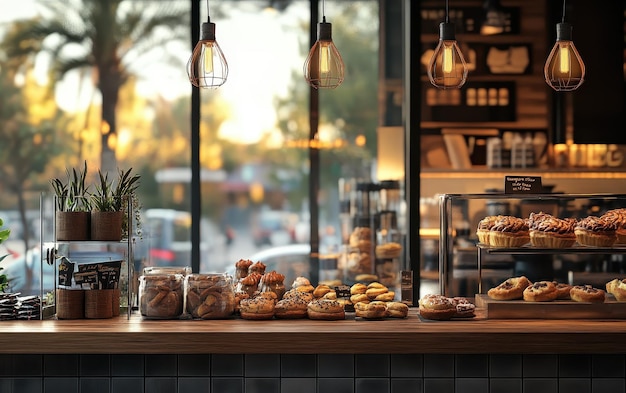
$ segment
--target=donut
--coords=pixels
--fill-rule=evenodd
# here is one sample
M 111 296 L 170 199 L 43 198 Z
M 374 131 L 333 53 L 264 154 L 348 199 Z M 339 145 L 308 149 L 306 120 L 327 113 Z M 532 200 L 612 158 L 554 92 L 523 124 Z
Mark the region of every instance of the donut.
M 524 289 L 523 294 L 523 300 L 531 302 L 542 302 L 555 300 L 557 297 L 557 291 L 556 287 L 554 283 L 550 281 L 539 281 L 532 284 Z
M 275 309 L 275 304 L 273 300 L 266 297 L 258 297 L 250 298 L 241 300 L 239 307 L 241 318 L 246 319 L 256 320 L 265 319 L 269 319 L 273 318 Z
M 447 320 L 452 318 L 456 313 L 456 307 L 450 300 L 450 299 L 442 295 L 426 295 L 419 299 L 419 315 L 425 319 L 436 320 Z
M 566 300 L 570 299 L 570 291 L 572 287 L 572 286 L 566 283 L 559 283 L 555 281 L 552 282 L 556 285 L 557 293 L 557 299 L 562 300 Z
M 356 303 L 354 306 L 355 308 L 355 313 L 356 317 L 368 319 L 379 319 L 383 318 L 387 316 L 387 306 L 386 302 L 378 301 L 372 301 L 367 303 L 363 302 Z
M 525 288 L 532 284 L 530 282 L 525 276 L 515 277 L 509 278 L 497 286 L 488 290 L 487 294 L 489 298 L 496 300 L 510 300 L 521 299 L 523 296 L 523 292 Z
M 604 290 L 592 287 L 591 285 L 579 285 L 571 287 L 570 294 L 571 299 L 578 302 L 582 302 L 603 303 L 606 297 L 606 293 Z
M 393 318 L 406 318 L 408 315 L 409 308 L 407 304 L 400 302 L 390 301 L 392 302 L 387 302 L 387 316 Z
M 274 315 L 276 318 L 283 319 L 290 319 L 305 318 L 307 315 L 307 308 L 308 302 L 301 298 L 295 297 L 284 299 L 277 302 L 275 306 Z
M 345 319 L 345 313 L 344 308 L 341 303 L 335 300 L 321 299 L 315 299 L 307 304 L 307 314 L 309 319 L 320 320 L 336 320 Z

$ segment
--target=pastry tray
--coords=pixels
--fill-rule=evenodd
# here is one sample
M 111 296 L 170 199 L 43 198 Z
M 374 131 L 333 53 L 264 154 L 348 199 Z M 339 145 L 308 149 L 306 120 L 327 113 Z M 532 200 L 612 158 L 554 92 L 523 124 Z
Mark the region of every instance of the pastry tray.
M 570 300 L 558 300 L 546 302 L 529 302 L 522 300 L 500 301 L 491 299 L 485 294 L 475 294 L 475 303 L 478 308 L 484 309 L 486 319 L 626 319 L 626 302 L 617 302 L 612 295 L 608 294 L 605 303 L 598 303 L 578 302 Z

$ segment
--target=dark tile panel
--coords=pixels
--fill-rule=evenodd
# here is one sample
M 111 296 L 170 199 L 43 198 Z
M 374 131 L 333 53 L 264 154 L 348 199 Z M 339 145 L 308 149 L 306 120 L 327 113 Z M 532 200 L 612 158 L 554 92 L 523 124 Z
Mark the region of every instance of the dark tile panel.
M 489 393 L 522 393 L 522 378 L 491 378 L 489 382 Z
M 567 355 L 559 355 L 559 378 L 572 378 L 591 377 L 591 355 L 583 355 L 569 354 Z
M 316 393 L 317 382 L 315 378 L 287 378 L 283 377 L 280 381 L 281 384 L 280 389 L 280 393 Z
M 147 377 L 144 382 L 145 386 L 145 392 L 154 393 L 169 393 L 176 392 L 177 384 L 177 377 Z
M 178 366 L 177 362 L 178 358 L 176 355 L 166 354 L 149 354 L 145 356 L 145 376 L 176 376 L 178 371 Z
M 489 356 L 477 354 L 477 355 L 468 354 L 466 355 L 455 355 L 455 368 L 456 366 L 455 375 L 457 377 L 481 377 L 485 378 L 489 376 Z
M 44 385 L 43 393 L 79 393 L 79 378 L 75 377 L 45 377 L 43 381 L 43 387 Z
M 553 378 L 557 378 L 558 366 L 557 368 L 558 359 L 558 355 L 523 355 L 523 378 L 529 378 L 540 377 Z
M 596 393 L 619 392 L 626 392 L 626 380 L 622 378 L 623 379 L 613 378 L 594 378 L 591 382 L 592 388 L 590 393 Z
M 234 393 L 244 393 L 244 378 L 211 378 L 211 392 Z
M 211 376 L 244 376 L 244 355 L 231 355 L 229 354 L 223 355 L 212 355 L 211 360 Z
M 395 378 L 391 380 L 391 393 L 423 393 L 423 380 L 420 378 Z
M 281 355 L 280 365 L 281 367 L 281 377 L 315 377 L 317 374 L 316 359 L 317 361 L 316 355 L 309 355 L 305 354 L 297 355 L 290 355 Z
M 82 377 L 79 381 L 79 393 L 109 393 L 111 388 L 110 383 L 110 378 L 106 377 Z
M 507 378 L 522 377 L 522 355 L 515 355 L 504 354 L 500 355 L 490 355 L 489 357 L 490 377 Z
M 524 378 L 523 382 L 522 391 L 524 393 L 558 393 L 558 380 L 555 378 Z
M 112 377 L 111 380 L 111 393 L 144 393 L 144 377 Z
M 368 354 L 360 354 L 355 356 L 355 373 L 356 377 L 389 377 L 390 371 L 390 355 Z
M 592 355 L 592 377 L 622 378 L 626 377 L 626 355 L 620 355 L 609 354 L 605 355 Z
M 245 393 L 281 393 L 281 383 L 280 378 L 245 378 Z
M 591 378 L 559 378 L 558 385 L 559 383 L 559 393 L 591 393 Z
M 43 393 L 43 378 L 14 378 L 12 385 L 12 393 Z
M 489 378 L 455 378 L 455 393 L 489 393 Z
M 102 354 L 85 354 L 79 356 L 79 376 L 110 376 L 110 356 Z
M 26 377 L 35 376 L 43 376 L 43 355 L 19 354 L 13 355 L 3 355 L 1 359 L 2 368 L 1 375 L 14 376 L 18 377 L 22 376 Z
M 12 393 L 12 387 L 13 379 L 8 377 L 0 377 L 0 392 Z
M 211 355 L 205 354 L 192 354 L 188 355 L 178 355 L 178 376 L 207 376 L 211 375 Z
M 318 388 L 317 393 L 325 393 L 329 392 L 338 393 L 355 393 L 354 382 L 354 378 L 318 378 Z
M 333 355 L 324 354 L 322 355 L 318 355 L 318 376 L 325 378 L 345 378 L 354 376 L 354 355 L 345 354 Z
M 178 385 L 177 393 L 197 393 L 210 392 L 211 381 L 209 377 L 182 377 L 177 379 Z
M 453 378 L 424 378 L 424 393 L 454 393 L 455 386 L 455 382 Z
M 440 354 L 425 354 L 424 357 L 424 377 L 429 378 L 439 378 L 454 377 L 455 368 L 454 361 L 455 359 L 454 355 Z
M 126 354 L 118 354 L 114 355 L 111 355 L 111 376 L 145 376 L 144 355 Z
M 79 355 L 69 354 L 60 354 L 58 355 L 44 355 L 44 376 L 51 376 L 55 377 L 62 376 L 79 376 Z
M 251 354 L 249 355 L 244 355 L 244 372 L 246 377 L 280 377 L 280 355 L 274 354 Z
M 391 370 L 391 378 L 397 377 L 418 378 L 423 376 L 423 355 L 419 354 L 393 354 L 390 356 Z
M 387 378 L 356 378 L 355 383 L 355 393 L 390 393 L 390 380 Z

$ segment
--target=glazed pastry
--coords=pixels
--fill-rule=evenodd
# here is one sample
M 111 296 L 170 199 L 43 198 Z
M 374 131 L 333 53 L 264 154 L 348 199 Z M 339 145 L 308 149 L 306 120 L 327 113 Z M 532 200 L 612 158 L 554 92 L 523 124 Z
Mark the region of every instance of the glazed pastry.
M 239 280 L 245 277 L 249 274 L 249 268 L 253 263 L 253 261 L 246 259 L 241 259 L 235 263 L 235 280 Z
M 370 298 L 368 299 L 373 300 L 378 296 L 386 293 L 389 291 L 387 287 L 377 282 L 373 282 L 368 285 L 365 294 Z
M 489 236 L 490 230 L 493 226 L 497 220 L 503 217 L 502 215 L 491 215 L 493 216 L 488 216 L 479 221 L 476 233 L 478 237 L 479 242 L 486 245 L 490 244 Z
M 572 247 L 576 241 L 576 236 L 574 230 L 576 223 L 576 219 L 560 219 L 544 213 L 536 215 L 532 212 L 529 219 L 529 232 L 531 244 L 536 247 L 551 248 L 565 248 Z
M 335 300 L 319 299 L 315 299 L 307 304 L 307 314 L 310 319 L 321 320 L 336 320 L 345 319 L 345 313 L 344 308 L 342 304 Z
M 308 302 L 298 297 L 293 297 L 291 298 L 283 299 L 277 302 L 275 306 L 274 313 L 275 317 L 281 319 L 290 319 L 305 318 L 307 315 L 307 306 Z
M 352 285 L 350 289 L 350 292 L 352 295 L 357 294 L 363 294 L 365 293 L 367 289 L 367 285 L 366 285 L 362 283 L 356 283 Z
M 462 297 L 454 297 L 450 299 L 451 303 L 456 307 L 456 312 L 453 317 L 458 318 L 473 318 L 475 315 L 475 305 L 466 298 Z
M 626 208 L 621 208 L 617 209 L 613 209 L 608 211 L 601 216 L 601 218 L 614 224 L 616 229 L 616 244 L 626 244 Z
M 254 273 L 252 272 L 257 273 L 261 275 L 265 274 L 266 265 L 263 263 L 259 261 L 258 261 L 249 266 L 249 274 Z
M 332 290 L 329 286 L 325 285 L 318 285 L 313 291 L 313 296 L 316 298 L 320 298 Z
M 572 286 L 566 283 L 559 283 L 555 281 L 553 281 L 553 283 L 556 287 L 557 293 L 557 298 L 555 299 L 562 300 L 569 300 L 570 298 L 570 291 L 572 287 Z
M 275 305 L 274 301 L 268 298 L 264 297 L 256 297 L 241 300 L 240 305 L 240 314 L 243 319 L 250 319 L 254 320 L 265 319 L 271 319 L 274 315 Z
M 386 303 L 387 307 L 387 317 L 396 318 L 405 318 L 408 316 L 409 308 L 407 304 L 400 302 L 392 301 Z
M 400 256 L 402 251 L 402 246 L 398 243 L 394 242 L 390 242 L 375 246 L 375 254 L 378 259 L 389 259 L 396 258 Z
M 452 318 L 456 313 L 456 307 L 450 300 L 450 299 L 442 295 L 431 295 L 424 295 L 419 301 L 419 315 L 426 319 L 437 320 L 447 320 Z
M 571 288 L 570 292 L 570 296 L 573 301 L 581 302 L 604 303 L 606 298 L 606 294 L 604 290 L 595 288 L 590 285 L 578 285 Z
M 357 317 L 368 319 L 379 319 L 383 318 L 387 316 L 387 303 L 380 301 L 372 301 L 367 303 L 363 302 L 359 302 L 354 305 L 356 318 Z
M 360 294 L 355 294 L 350 296 L 350 300 L 352 304 L 355 304 L 361 302 L 369 302 L 370 300 L 370 298 L 364 293 Z
M 313 296 L 312 292 L 305 292 L 301 291 L 297 288 L 285 292 L 284 296 L 283 294 L 283 299 L 287 299 L 291 298 L 296 297 L 303 300 L 308 303 L 309 301 L 313 300 Z
M 377 301 L 381 301 L 390 302 L 394 300 L 395 296 L 395 292 L 393 291 L 388 291 L 377 296 L 372 300 Z
M 509 278 L 497 286 L 493 288 L 489 289 L 487 294 L 489 298 L 496 300 L 511 300 L 522 299 L 524 290 L 531 284 L 529 280 L 524 276 Z
M 494 223 L 490 230 L 489 239 L 490 245 L 496 247 L 505 247 L 509 248 L 522 246 L 530 241 L 529 229 L 527 221 L 521 218 L 510 216 L 503 216 Z
M 271 271 L 262 275 L 259 284 L 259 291 L 264 292 L 274 292 L 276 295 L 278 300 L 280 300 L 284 294 L 286 290 L 284 283 L 285 276 L 282 274 L 275 271 Z
M 577 241 L 579 244 L 587 246 L 604 247 L 610 247 L 617 241 L 616 228 L 615 223 L 596 216 L 589 216 L 582 219 L 575 225 L 575 233 Z
M 556 287 L 554 283 L 550 281 L 538 281 L 527 287 L 523 292 L 523 300 L 531 302 L 539 302 L 552 301 L 557 298 L 557 291 Z
M 234 292 L 246 292 L 250 297 L 257 291 L 259 284 L 260 280 L 262 276 L 260 273 L 254 272 L 250 272 L 247 276 L 243 278 L 238 282 Z
M 296 278 L 292 284 L 292 288 L 302 292 L 313 292 L 314 288 L 311 284 L 309 280 L 309 279 L 306 278 L 301 276 Z

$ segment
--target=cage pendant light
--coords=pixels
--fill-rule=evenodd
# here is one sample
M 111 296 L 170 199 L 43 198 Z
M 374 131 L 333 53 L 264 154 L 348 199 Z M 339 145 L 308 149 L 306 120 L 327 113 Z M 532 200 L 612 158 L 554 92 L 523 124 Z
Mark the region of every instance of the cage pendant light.
M 201 29 L 200 38 L 196 45 L 188 62 L 187 67 L 187 71 L 190 82 L 195 86 L 200 88 L 215 89 L 222 85 L 226 82 L 228 75 L 228 65 L 225 57 L 221 49 L 216 40 L 215 33 L 215 24 L 210 21 L 210 16 L 207 16 L 207 22 L 201 24 Z M 208 0 L 207 1 L 207 15 L 209 10 Z
M 448 0 L 445 1 L 445 22 L 440 23 L 440 35 L 438 44 L 429 62 L 427 72 L 430 82 L 436 87 L 442 89 L 448 89 L 459 88 L 463 86 L 467 80 L 468 68 L 462 53 L 457 43 L 455 36 L 455 27 L 453 23 L 449 22 L 448 9 Z
M 305 61 L 303 69 L 305 79 L 309 85 L 316 89 L 325 88 L 333 89 L 339 86 L 343 82 L 344 78 L 345 65 L 339 52 L 332 39 L 332 24 L 326 22 L 324 7 L 324 1 L 322 4 L 322 22 L 318 24 L 318 39 L 312 47 Z
M 544 68 L 544 72 L 546 83 L 556 91 L 572 91 L 578 89 L 584 81 L 585 73 L 585 65 L 572 40 L 572 26 L 565 22 L 565 14 L 566 4 L 564 0 L 563 4 L 562 21 L 556 25 L 556 41 L 546 61 Z

